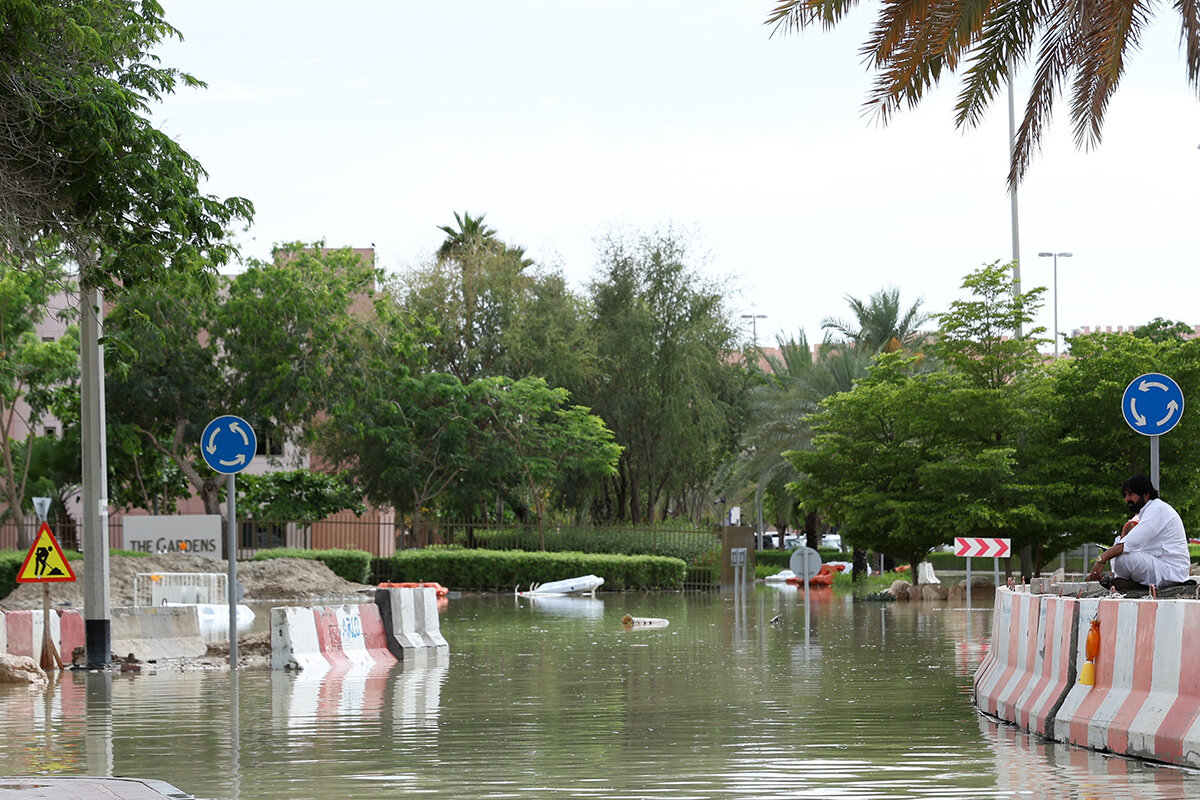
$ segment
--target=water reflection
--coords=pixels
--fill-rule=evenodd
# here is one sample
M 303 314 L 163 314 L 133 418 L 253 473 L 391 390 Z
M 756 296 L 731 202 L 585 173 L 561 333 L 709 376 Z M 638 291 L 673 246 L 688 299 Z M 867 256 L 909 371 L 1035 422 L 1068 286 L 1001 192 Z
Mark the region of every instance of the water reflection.
M 48 692 L 0 685 L 0 709 L 9 731 L 0 742 L 0 773 L 124 775 L 162 779 L 199 797 L 242 800 L 369 799 L 421 794 L 433 798 L 561 797 L 618 798 L 836 797 L 857 798 L 979 797 L 1132 798 L 1151 800 L 1200 796 L 1194 773 L 1111 758 L 1040 740 L 977 717 L 969 702 L 970 679 L 986 647 L 991 611 L 947 603 L 914 604 L 855 602 L 845 594 L 810 595 L 810 624 L 805 635 L 803 593 L 793 587 L 716 595 L 614 595 L 529 602 L 502 595 L 456 598 L 442 613 L 441 626 L 451 645 L 451 656 L 382 668 L 354 667 L 294 673 L 247 669 L 237 673 L 67 674 Z M 620 622 L 624 615 L 669 619 L 669 627 L 626 632 Z
M 995 752 L 998 785 L 1014 795 L 1035 796 L 1049 800 L 1099 800 L 1103 798 L 1119 798 L 1131 800 L 1183 800 L 1200 796 L 1200 773 L 1169 765 L 1149 763 L 1083 749 L 1037 737 L 1010 725 L 979 716 L 980 732 Z

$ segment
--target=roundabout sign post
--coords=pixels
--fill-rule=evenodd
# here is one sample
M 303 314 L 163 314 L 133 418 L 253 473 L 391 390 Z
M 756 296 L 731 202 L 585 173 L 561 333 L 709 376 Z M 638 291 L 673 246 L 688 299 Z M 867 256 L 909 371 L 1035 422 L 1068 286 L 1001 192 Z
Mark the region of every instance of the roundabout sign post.
M 216 472 L 227 475 L 227 536 L 229 628 L 230 665 L 231 673 L 237 670 L 237 590 L 236 567 L 237 534 L 236 515 L 236 489 L 235 476 L 249 465 L 257 449 L 257 439 L 252 427 L 242 418 L 230 414 L 214 418 L 205 428 L 201 437 L 201 454 L 207 464 Z
M 1179 385 L 1171 378 L 1160 373 L 1148 373 L 1135 378 L 1127 387 L 1122 398 L 1122 414 L 1128 425 L 1137 433 L 1150 437 L 1150 452 L 1151 480 L 1156 489 L 1161 490 L 1159 478 L 1159 436 L 1172 430 L 1180 421 L 1184 408 L 1184 397 Z

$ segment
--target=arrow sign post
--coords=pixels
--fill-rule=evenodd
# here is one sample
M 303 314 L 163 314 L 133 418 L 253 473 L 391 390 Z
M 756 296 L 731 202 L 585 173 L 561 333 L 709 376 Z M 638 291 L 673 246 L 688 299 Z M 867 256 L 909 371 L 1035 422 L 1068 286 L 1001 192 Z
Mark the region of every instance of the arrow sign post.
M 1161 490 L 1159 483 L 1159 436 L 1172 430 L 1180 421 L 1184 408 L 1184 396 L 1179 386 L 1172 378 L 1160 373 L 1148 373 L 1135 378 L 1127 387 L 1122 398 L 1122 414 L 1128 425 L 1137 433 L 1150 437 L 1151 480 L 1156 489 Z
M 1011 540 L 1007 538 L 955 537 L 955 556 L 966 558 L 966 593 L 967 609 L 971 607 L 971 570 L 973 557 L 993 557 L 994 561 L 995 586 L 999 589 L 999 559 L 1010 555 L 1011 545 Z
M 237 590 L 236 565 L 237 532 L 236 521 L 236 474 L 248 467 L 257 449 L 257 439 L 253 429 L 246 420 L 231 414 L 214 418 L 205 428 L 201 436 L 201 453 L 207 464 L 217 472 L 227 475 L 227 532 L 228 586 L 230 665 L 231 673 L 236 673 L 238 657 L 237 649 L 236 594 Z

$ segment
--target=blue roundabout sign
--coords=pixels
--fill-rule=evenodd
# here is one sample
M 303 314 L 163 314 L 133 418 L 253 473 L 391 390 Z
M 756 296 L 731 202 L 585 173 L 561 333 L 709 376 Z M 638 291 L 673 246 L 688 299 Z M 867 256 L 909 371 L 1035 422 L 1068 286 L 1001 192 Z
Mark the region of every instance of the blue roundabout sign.
M 257 448 L 256 436 L 251 426 L 242 418 L 230 414 L 213 419 L 204 429 L 201 439 L 201 453 L 207 464 L 216 471 L 223 474 L 235 474 L 244 470 L 250 463 Z
M 1125 420 L 1135 432 L 1148 436 L 1155 436 L 1167 433 L 1178 424 L 1184 409 L 1183 393 L 1177 383 L 1168 376 L 1158 373 L 1147 373 L 1134 379 L 1125 390 L 1122 400 L 1122 412 Z

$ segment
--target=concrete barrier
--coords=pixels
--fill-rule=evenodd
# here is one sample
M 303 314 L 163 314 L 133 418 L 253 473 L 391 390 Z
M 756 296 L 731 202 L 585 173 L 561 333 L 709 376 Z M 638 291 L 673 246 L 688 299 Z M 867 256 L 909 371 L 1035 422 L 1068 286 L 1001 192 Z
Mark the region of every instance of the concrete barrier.
M 0 643 L 7 654 L 28 656 L 40 662 L 43 642 L 44 611 L 38 610 L 16 610 L 2 613 L 3 623 L 0 627 Z M 67 609 L 62 611 L 52 610 L 50 615 L 51 638 L 64 664 L 70 665 L 74 648 L 85 645 L 84 622 L 79 610 Z
M 417 657 L 428 645 L 416 631 L 415 589 L 407 588 L 376 588 L 375 603 L 380 610 L 389 650 L 398 660 L 407 661 Z
M 397 659 L 390 653 L 379 608 L 372 603 L 307 608 L 289 607 L 271 609 L 271 665 L 273 669 L 317 669 L 325 672 L 330 666 L 341 667 L 378 662 L 394 663 Z
M 1095 662 L 1095 686 L 1074 685 L 1064 702 L 1055 723 L 1055 738 L 1091 748 L 1200 768 L 1200 678 L 1196 675 L 1200 656 L 1200 604 L 1187 600 L 1133 600 L 1101 599 L 1081 606 L 1081 619 L 1089 621 L 1093 616 L 1100 620 L 1100 650 Z M 1088 625 L 1081 624 L 1075 644 L 1077 665 L 1082 666 Z
M 111 651 L 122 658 L 131 653 L 140 661 L 161 661 L 204 656 L 208 647 L 201 637 L 197 609 L 193 606 L 168 606 L 164 607 L 124 607 L 111 609 Z
M 1048 738 L 1093 749 L 1200 768 L 1200 642 L 1200 604 L 1193 600 L 1058 597 L 1000 590 L 995 605 L 992 649 L 975 676 L 976 703 L 981 710 Z M 1100 620 L 1100 648 L 1094 661 L 1095 683 L 1089 686 L 1075 682 L 1086 660 L 1086 642 L 1092 618 Z
M 1074 683 L 1077 675 L 1075 662 L 1072 658 L 1072 644 L 1078 628 L 1079 606 L 1077 599 L 1042 595 L 1039 599 L 1038 643 L 1034 669 L 1035 680 L 1030 683 L 1015 703 L 1016 723 L 1042 736 L 1051 736 L 1050 728 L 1061 704 Z
M 1039 608 L 1034 596 L 1003 589 L 997 593 L 994 605 L 993 640 L 986 662 L 977 674 L 975 692 L 977 704 L 984 712 L 1015 723 L 1013 702 L 1018 695 L 1017 687 L 1023 687 L 1035 672 L 1037 619 Z
M 447 641 L 440 632 L 440 621 L 438 613 L 436 590 L 425 588 L 415 590 L 415 617 L 417 633 L 426 644 L 427 654 L 436 657 L 448 655 L 449 649 Z
M 434 588 L 377 588 L 375 598 L 383 619 L 389 650 L 400 660 L 448 655 L 449 645 L 440 632 L 436 592 Z

